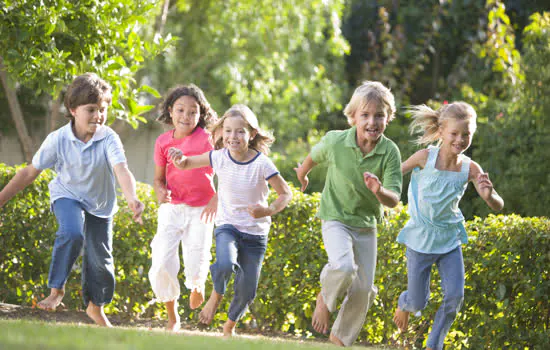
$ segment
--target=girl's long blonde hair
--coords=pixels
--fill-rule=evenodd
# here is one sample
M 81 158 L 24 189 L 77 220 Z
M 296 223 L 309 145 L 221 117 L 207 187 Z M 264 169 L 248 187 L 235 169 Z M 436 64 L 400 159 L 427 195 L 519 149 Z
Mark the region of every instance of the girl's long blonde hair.
M 223 142 L 223 134 L 222 130 L 224 121 L 229 117 L 241 116 L 245 121 L 250 131 L 254 130 L 256 133 L 255 137 L 248 142 L 248 147 L 256 150 L 266 155 L 269 154 L 271 145 L 275 139 L 271 134 L 261 129 L 256 116 L 249 107 L 243 104 L 235 104 L 224 113 L 224 114 L 210 129 L 213 139 L 215 149 L 220 149 L 224 147 Z
M 412 115 L 413 120 L 409 128 L 411 135 L 420 134 L 414 142 L 420 145 L 428 145 L 436 142 L 440 143 L 440 136 L 439 129 L 445 121 L 450 119 L 461 120 L 471 120 L 476 127 L 476 120 L 477 116 L 475 111 L 472 106 L 465 102 L 459 101 L 449 104 L 444 104 L 437 111 L 425 105 L 410 106 L 407 109 Z

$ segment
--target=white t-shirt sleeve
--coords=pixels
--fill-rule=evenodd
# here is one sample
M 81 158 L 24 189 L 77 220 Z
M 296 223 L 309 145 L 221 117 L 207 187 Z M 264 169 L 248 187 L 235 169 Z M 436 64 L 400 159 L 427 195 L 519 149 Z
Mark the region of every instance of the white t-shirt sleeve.
M 279 174 L 278 170 L 272 161 L 266 156 L 264 156 L 264 164 L 263 169 L 264 175 L 265 180 L 269 180 L 270 178 Z
M 59 132 L 51 132 L 46 138 L 35 155 L 33 156 L 32 163 L 33 167 L 39 170 L 43 170 L 49 168 L 53 168 L 57 161 L 57 148 L 58 138 Z
M 210 151 L 209 155 L 210 159 L 210 164 L 216 174 L 218 172 L 221 166 L 221 163 L 223 159 L 223 153 L 224 149 L 220 149 L 218 150 L 214 150 Z

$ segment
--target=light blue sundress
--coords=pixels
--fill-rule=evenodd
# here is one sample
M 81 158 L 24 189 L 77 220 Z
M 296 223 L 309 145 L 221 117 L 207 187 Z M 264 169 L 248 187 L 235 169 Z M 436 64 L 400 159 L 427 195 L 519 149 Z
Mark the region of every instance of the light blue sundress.
M 397 241 L 418 252 L 429 254 L 444 254 L 456 248 L 462 243 L 466 243 L 468 239 L 464 224 L 464 217 L 459 208 L 459 203 L 467 187 L 471 160 L 461 153 L 462 164 L 460 172 L 439 170 L 435 168 L 439 147 L 429 146 L 429 155 L 424 169 L 417 168 L 413 169 L 411 180 L 408 191 L 408 208 L 410 219 L 398 235 Z

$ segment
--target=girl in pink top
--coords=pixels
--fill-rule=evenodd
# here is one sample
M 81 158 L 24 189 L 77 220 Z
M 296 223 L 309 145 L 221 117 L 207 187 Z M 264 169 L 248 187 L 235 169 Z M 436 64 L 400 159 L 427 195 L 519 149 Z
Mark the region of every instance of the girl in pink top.
M 156 140 L 154 158 L 155 164 L 154 189 L 159 203 L 157 232 L 151 244 L 152 252 L 152 266 L 148 274 L 156 299 L 165 303 L 168 316 L 167 330 L 176 332 L 180 327 L 180 319 L 177 311 L 180 288 L 178 277 L 179 267 L 179 245 L 181 241 L 186 288 L 191 290 L 190 301 L 191 310 L 198 307 L 204 302 L 204 288 L 210 265 L 213 225 L 213 221 L 217 208 L 217 198 L 212 180 L 214 172 L 210 166 L 189 170 L 181 170 L 175 167 L 168 154 L 168 150 L 174 147 L 188 154 L 198 155 L 213 149 L 210 136 L 205 130 L 208 125 L 217 120 L 217 114 L 210 106 L 201 89 L 192 84 L 185 86 L 178 86 L 169 91 L 162 106 L 162 113 L 157 120 L 175 128 L 160 135 Z

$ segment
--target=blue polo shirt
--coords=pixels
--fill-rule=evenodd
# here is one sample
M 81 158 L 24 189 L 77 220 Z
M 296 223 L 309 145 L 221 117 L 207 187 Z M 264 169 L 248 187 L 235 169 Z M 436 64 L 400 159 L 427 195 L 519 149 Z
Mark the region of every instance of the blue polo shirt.
M 376 197 L 365 185 L 363 173 L 367 171 L 376 175 L 382 183 L 383 187 L 394 192 L 400 197 L 402 184 L 401 159 L 400 151 L 395 143 L 382 134 L 374 149 L 364 156 L 356 140 L 356 126 L 342 131 L 330 131 L 312 148 L 311 157 L 314 162 L 326 164 L 328 168 L 325 184 L 321 198 L 320 208 L 317 216 L 323 220 L 330 220 L 339 221 L 347 225 L 357 227 L 375 227 L 383 216 L 383 207 Z
M 72 133 L 71 123 L 68 124 L 49 134 L 32 160 L 32 164 L 36 169 L 43 170 L 49 168 L 53 168 L 57 175 L 49 184 L 50 196 L 50 204 L 61 197 L 79 201 L 87 212 L 95 216 L 104 218 L 113 216 L 118 209 L 116 197 L 116 181 L 113 167 L 120 163 L 126 162 L 123 146 L 119 136 L 110 128 L 106 126 L 99 127 L 91 139 L 85 144 Z

